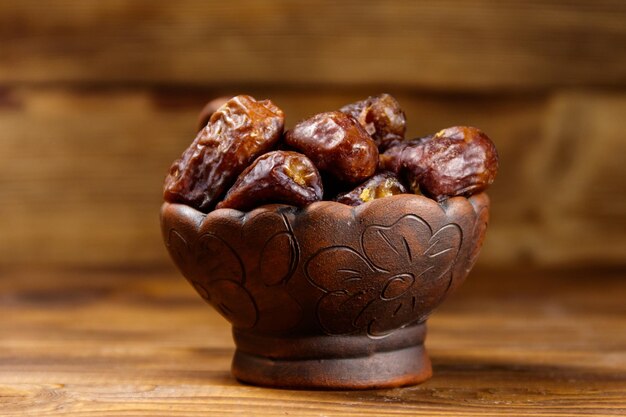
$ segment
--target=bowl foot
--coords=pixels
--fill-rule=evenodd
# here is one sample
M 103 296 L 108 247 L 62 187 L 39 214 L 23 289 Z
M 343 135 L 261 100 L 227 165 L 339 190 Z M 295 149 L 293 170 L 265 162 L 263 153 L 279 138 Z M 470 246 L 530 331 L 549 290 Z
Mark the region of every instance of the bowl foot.
M 234 336 L 237 346 L 232 365 L 232 373 L 239 381 L 262 386 L 305 389 L 361 389 L 390 388 L 421 383 L 431 377 L 432 371 L 430 360 L 424 348 L 425 325 L 421 324 L 398 330 L 384 338 L 377 339 L 366 336 L 321 336 L 298 338 L 265 337 L 234 330 Z

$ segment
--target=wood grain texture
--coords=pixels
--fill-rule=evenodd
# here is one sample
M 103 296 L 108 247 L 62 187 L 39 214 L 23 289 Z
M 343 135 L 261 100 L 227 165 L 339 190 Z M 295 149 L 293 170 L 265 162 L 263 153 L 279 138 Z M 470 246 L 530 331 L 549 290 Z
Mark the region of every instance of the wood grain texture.
M 80 270 L 48 272 L 4 269 L 0 285 L 0 408 L 2 416 L 235 416 L 370 416 L 573 416 L 578 415 L 611 416 L 626 415 L 626 282 L 623 272 L 542 273 L 535 271 L 475 271 L 465 285 L 431 316 L 426 344 L 434 363 L 434 377 L 422 385 L 400 389 L 369 391 L 317 392 L 264 389 L 239 384 L 228 373 L 233 349 L 229 326 L 173 271 Z
M 138 265 L 170 263 L 160 237 L 158 219 L 163 180 L 169 165 L 193 139 L 197 113 L 206 101 L 220 94 L 236 94 L 229 90 L 13 88 L 0 94 L 0 265 Z M 398 97 L 408 116 L 409 137 L 423 135 L 457 123 L 482 127 L 495 141 L 500 154 L 501 168 L 496 182 L 489 192 L 492 202 L 492 220 L 480 263 L 497 265 L 625 264 L 626 242 L 623 238 L 626 208 L 626 167 L 621 160 L 624 151 L 622 115 L 626 113 L 626 95 L 617 93 L 571 92 L 532 95 L 448 95 L 412 94 L 400 89 L 389 91 Z M 270 97 L 286 111 L 288 127 L 299 119 L 358 99 L 372 91 L 286 89 L 268 88 L 248 91 L 259 98 Z
M 380 84 L 444 91 L 549 89 L 555 86 L 624 86 L 626 82 L 626 55 L 622 52 L 626 39 L 626 4 L 621 0 L 579 1 L 467 1 L 456 0 L 417 2 L 408 0 L 376 1 L 315 1 L 293 2 L 288 0 L 209 2 L 198 0 L 156 3 L 146 0 L 101 2 L 97 0 L 41 2 L 34 0 L 0 1 L 0 83 L 135 83 L 224 85 L 231 84 L 347 85 Z

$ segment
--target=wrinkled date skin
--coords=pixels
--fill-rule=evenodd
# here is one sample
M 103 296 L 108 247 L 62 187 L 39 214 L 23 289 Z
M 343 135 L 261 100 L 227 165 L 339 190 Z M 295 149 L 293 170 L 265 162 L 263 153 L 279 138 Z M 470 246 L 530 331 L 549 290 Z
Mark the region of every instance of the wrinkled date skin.
M 258 101 L 248 95 L 240 95 L 229 100 L 213 114 L 205 128 L 200 131 L 191 145 L 171 167 L 165 182 L 164 195 L 165 200 L 172 203 L 184 203 L 205 212 L 211 210 L 243 170 L 255 159 L 273 148 L 281 136 L 284 125 L 284 113 L 269 100 Z
M 374 174 L 378 163 L 378 148 L 373 140 L 354 118 L 342 112 L 336 111 L 318 114 L 297 124 L 294 128 L 286 132 L 285 137 L 286 145 L 304 154 L 311 159 L 317 168 L 343 183 L 354 184 L 360 183 Z
M 339 110 L 355 118 L 359 123 L 376 142 L 380 151 L 383 151 L 396 142 L 404 140 L 406 129 L 406 118 L 404 113 L 396 99 L 388 94 L 382 94 L 377 96 L 373 96 L 361 101 L 344 106 Z
M 400 178 L 410 191 L 416 194 L 420 194 L 419 183 L 425 169 L 423 163 L 424 143 L 433 138 L 430 136 L 396 143 L 379 156 L 379 170 L 388 171 L 395 173 Z
M 201 111 L 198 117 L 197 130 L 198 132 L 206 127 L 212 115 L 223 105 L 230 99 L 227 97 L 219 97 L 207 103 Z
M 436 134 L 433 138 L 425 143 L 424 156 L 428 168 L 424 173 L 420 182 L 420 188 L 438 200 L 442 199 L 448 196 L 468 196 L 485 190 L 495 179 L 498 168 L 498 156 L 495 146 L 488 136 L 477 128 L 460 126 L 444 129 Z
M 414 192 L 418 187 L 423 194 L 440 201 L 452 196 L 468 196 L 483 191 L 494 181 L 498 167 L 498 156 L 495 146 L 488 136 L 477 128 L 462 126 L 445 129 L 432 136 L 413 141 L 404 142 L 391 147 L 381 158 L 381 167 L 391 170 L 407 181 Z
M 248 210 L 266 203 L 282 203 L 302 207 L 322 199 L 323 189 L 321 178 L 313 163 L 305 156 L 297 152 L 283 151 L 273 151 L 259 157 L 245 170 L 241 174 L 222 202 L 218 203 L 217 208 L 232 208 L 240 210 Z
M 408 192 L 404 186 L 392 172 L 383 172 L 377 174 L 353 190 L 337 197 L 335 201 L 352 206 L 357 206 L 373 200 L 399 194 Z

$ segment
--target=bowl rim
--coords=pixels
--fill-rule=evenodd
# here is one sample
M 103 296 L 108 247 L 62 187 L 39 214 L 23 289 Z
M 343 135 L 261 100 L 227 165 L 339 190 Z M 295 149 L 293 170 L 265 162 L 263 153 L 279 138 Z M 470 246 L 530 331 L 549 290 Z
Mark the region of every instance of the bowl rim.
M 468 201 L 475 211 L 481 206 L 490 207 L 490 199 L 486 191 L 482 192 L 468 196 L 456 196 L 448 198 L 442 201 L 438 201 L 420 194 L 414 194 L 404 193 L 372 200 L 356 206 L 352 206 L 332 200 L 325 200 L 317 201 L 306 206 L 302 207 L 279 203 L 274 203 L 264 204 L 247 211 L 244 211 L 232 208 L 222 208 L 204 212 L 194 207 L 184 203 L 176 202 L 163 201 L 162 205 L 161 216 L 167 206 L 183 206 L 195 213 L 196 216 L 200 215 L 204 218 L 225 215 L 229 217 L 249 217 L 252 213 L 271 212 L 289 212 L 296 216 L 307 214 L 311 212 L 323 209 L 332 211 L 333 206 L 340 210 L 351 209 L 355 215 L 377 205 L 386 205 L 402 200 L 409 201 L 413 200 L 426 207 L 430 207 L 447 212 L 447 207 L 457 202 Z

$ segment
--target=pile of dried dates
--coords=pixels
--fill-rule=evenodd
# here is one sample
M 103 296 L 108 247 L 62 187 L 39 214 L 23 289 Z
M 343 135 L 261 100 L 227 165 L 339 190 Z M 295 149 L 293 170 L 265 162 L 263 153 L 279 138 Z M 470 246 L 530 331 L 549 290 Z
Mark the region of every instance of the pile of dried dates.
M 281 203 L 302 207 L 320 200 L 331 200 L 354 206 L 376 199 L 403 193 L 422 194 L 440 202 L 452 196 L 468 196 L 484 190 L 494 181 L 498 166 L 498 156 L 493 142 L 478 128 L 461 126 L 444 129 L 435 134 L 405 141 L 406 118 L 397 101 L 387 93 L 344 106 L 338 110 L 318 114 L 300 122 L 291 129 L 284 132 L 285 114 L 270 100 L 258 101 L 247 95 L 239 95 L 226 101 L 209 103 L 200 118 L 200 129 L 193 143 L 171 167 L 165 182 L 164 197 L 167 202 L 186 204 L 204 212 L 222 208 L 231 208 L 246 211 L 264 204 Z

